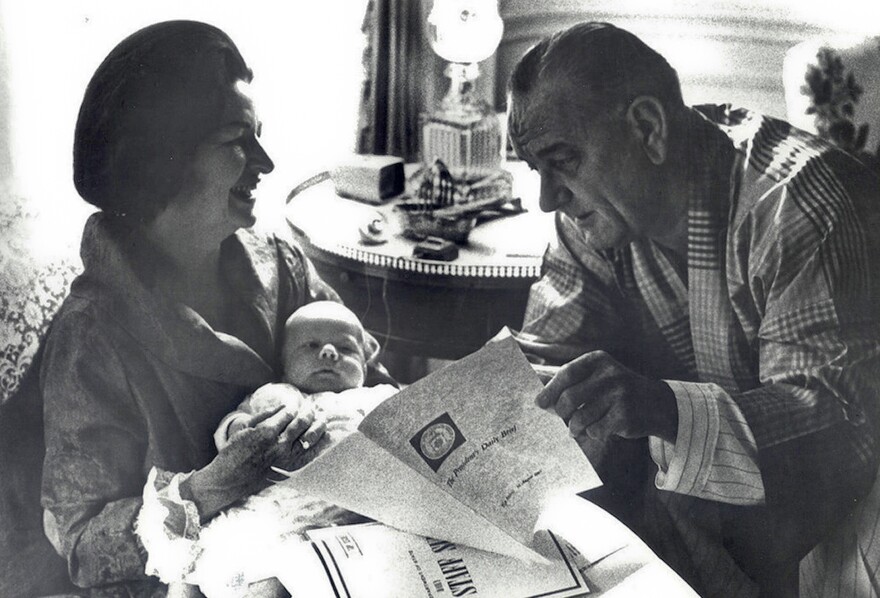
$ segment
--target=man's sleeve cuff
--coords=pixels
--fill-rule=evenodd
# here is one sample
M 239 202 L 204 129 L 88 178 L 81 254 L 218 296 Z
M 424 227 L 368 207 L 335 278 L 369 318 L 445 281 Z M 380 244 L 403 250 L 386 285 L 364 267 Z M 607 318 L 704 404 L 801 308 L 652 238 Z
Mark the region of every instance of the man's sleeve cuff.
M 676 441 L 674 445 L 656 437 L 649 437 L 649 449 L 652 457 L 659 469 L 655 479 L 657 489 L 692 495 L 697 494 L 705 485 L 710 473 L 719 432 L 719 413 L 712 391 L 723 392 L 712 384 L 663 380 L 672 390 L 676 397 L 679 419 Z

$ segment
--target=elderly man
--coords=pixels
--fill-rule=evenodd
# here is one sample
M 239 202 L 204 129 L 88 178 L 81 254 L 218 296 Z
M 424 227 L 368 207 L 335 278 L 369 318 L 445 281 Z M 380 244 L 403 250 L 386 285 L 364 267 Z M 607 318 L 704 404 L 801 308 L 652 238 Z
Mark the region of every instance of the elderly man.
M 536 401 L 559 415 L 608 481 L 613 495 L 637 509 L 629 521 L 704 596 L 793 595 L 797 590 L 798 561 L 824 537 L 802 572 L 801 592 L 829 596 L 827 569 L 848 580 L 834 591 L 846 596 L 877 591 L 880 533 L 872 537 L 878 511 L 864 500 L 876 477 L 880 445 L 880 183 L 856 159 L 781 121 L 724 106 L 686 108 L 675 72 L 662 57 L 630 33 L 607 24 L 584 22 L 543 41 L 522 57 L 511 78 L 510 136 L 519 156 L 541 175 L 541 209 L 557 213 L 558 244 L 545 255 L 544 276 L 533 287 L 519 342 L 536 362 L 563 364 Z M 629 476 L 646 481 L 644 495 L 615 490 L 615 480 Z M 638 459 L 650 455 L 655 465 L 639 470 Z M 876 487 L 870 499 L 880 504 Z

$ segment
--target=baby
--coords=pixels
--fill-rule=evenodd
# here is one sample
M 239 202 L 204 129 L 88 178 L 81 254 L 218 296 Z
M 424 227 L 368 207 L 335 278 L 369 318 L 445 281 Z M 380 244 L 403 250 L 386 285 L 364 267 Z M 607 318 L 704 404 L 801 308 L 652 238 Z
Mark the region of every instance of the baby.
M 285 325 L 282 353 L 283 382 L 264 385 L 248 397 L 237 409 L 222 420 L 215 434 L 215 444 L 221 449 L 235 433 L 250 425 L 254 413 L 263 413 L 281 404 L 304 399 L 313 402 L 316 412 L 325 417 L 330 435 L 339 428 L 340 420 L 360 417 L 397 390 L 388 384 L 367 388 L 363 387 L 368 364 L 375 359 L 379 349 L 377 341 L 365 332 L 356 315 L 341 304 L 330 301 L 317 301 L 299 308 L 288 319 Z M 300 441 L 306 451 L 310 447 L 312 440 L 303 437 Z
M 378 354 L 378 343 L 366 333 L 356 315 L 339 303 L 321 301 L 305 305 L 291 315 L 285 325 L 282 353 L 283 382 L 267 384 L 258 389 L 222 420 L 214 436 L 218 449 L 225 445 L 233 435 L 252 424 L 254 414 L 272 410 L 282 404 L 308 401 L 312 403 L 317 416 L 326 421 L 326 431 L 313 447 L 311 439 L 299 439 L 305 454 L 296 464 L 297 468 L 313 459 L 328 446 L 354 431 L 366 413 L 398 390 L 387 383 L 373 387 L 363 387 L 368 365 Z M 272 485 L 219 515 L 202 529 L 199 538 L 198 558 L 188 581 L 201 585 L 202 591 L 209 596 L 235 595 L 248 582 L 259 578 L 261 564 L 272 561 L 274 551 L 285 540 L 310 529 L 365 521 L 361 516 L 297 491 L 289 482 L 283 481 Z

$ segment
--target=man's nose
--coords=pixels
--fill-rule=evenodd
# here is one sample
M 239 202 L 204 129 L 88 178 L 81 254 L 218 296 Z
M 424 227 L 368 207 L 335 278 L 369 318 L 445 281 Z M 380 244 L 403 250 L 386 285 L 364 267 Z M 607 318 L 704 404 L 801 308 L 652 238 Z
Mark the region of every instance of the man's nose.
M 572 198 L 572 193 L 567 187 L 558 183 L 553 177 L 546 175 L 542 175 L 541 180 L 539 204 L 540 209 L 545 212 L 551 212 L 567 204 Z
M 335 362 L 339 360 L 339 355 L 334 345 L 330 343 L 326 343 L 321 349 L 319 356 L 322 359 L 330 360 Z

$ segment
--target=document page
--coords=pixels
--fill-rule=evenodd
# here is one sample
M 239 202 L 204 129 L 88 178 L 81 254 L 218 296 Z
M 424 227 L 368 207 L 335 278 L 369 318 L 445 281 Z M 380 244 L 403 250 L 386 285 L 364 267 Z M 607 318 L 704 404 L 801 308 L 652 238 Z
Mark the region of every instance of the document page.
M 401 598 L 475 596 L 507 598 L 597 596 L 632 598 L 651 596 L 698 598 L 697 594 L 630 530 L 606 511 L 577 496 L 560 499 L 541 522 L 554 531 L 536 533 L 536 540 L 545 545 L 549 560 L 543 564 L 526 562 L 445 541 L 408 534 L 380 524 L 350 525 L 309 531 L 305 543 L 298 538 L 277 546 L 267 559 L 274 574 L 295 598 Z
M 574 494 L 601 485 L 600 479 L 559 418 L 536 407 L 533 399 L 543 386 L 513 340 L 505 338 L 430 375 L 383 402 L 368 415 L 353 434 L 292 475 L 289 481 L 301 490 L 405 531 L 447 540 L 524 559 L 543 561 L 531 547 L 537 521 L 544 507 L 556 497 Z
M 366 417 L 359 428 L 363 434 L 469 507 L 493 522 L 521 543 L 529 544 L 543 506 L 555 496 L 572 494 L 598 486 L 600 482 L 591 465 L 558 417 L 537 407 L 533 400 L 543 387 L 514 340 L 505 339 L 435 373 L 381 404 Z
M 313 555 L 304 551 L 278 577 L 295 598 L 305 597 L 316 598 L 346 596 L 350 598 L 436 598 L 470 596 L 489 598 L 563 598 L 589 595 L 589 587 L 578 567 L 585 567 L 582 557 L 551 534 L 552 546 L 556 558 L 548 564 L 524 563 L 516 559 L 448 542 L 405 533 L 380 524 L 362 524 L 315 530 L 308 533 Z

